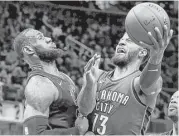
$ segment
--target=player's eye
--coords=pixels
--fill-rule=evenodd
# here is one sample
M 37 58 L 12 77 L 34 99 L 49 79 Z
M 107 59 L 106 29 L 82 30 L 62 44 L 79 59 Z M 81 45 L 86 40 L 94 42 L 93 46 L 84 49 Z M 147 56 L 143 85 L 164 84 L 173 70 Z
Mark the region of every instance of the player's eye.
M 178 103 L 175 101 L 171 101 L 171 103 Z
M 133 41 L 129 38 L 127 38 L 126 41 L 131 42 Z
M 42 40 L 43 37 L 41 36 L 39 36 L 39 40 Z
M 43 35 L 39 35 L 38 38 L 40 40 L 44 39 L 44 36 Z

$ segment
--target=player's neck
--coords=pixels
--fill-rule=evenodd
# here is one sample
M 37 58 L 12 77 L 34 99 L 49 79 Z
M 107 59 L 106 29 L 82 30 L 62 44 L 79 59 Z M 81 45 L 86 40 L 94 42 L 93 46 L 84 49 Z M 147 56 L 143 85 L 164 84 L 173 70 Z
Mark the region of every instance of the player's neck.
M 137 63 L 138 62 L 131 64 L 133 63 L 131 63 L 127 65 L 127 66 L 123 68 L 117 67 L 115 68 L 114 73 L 112 77 L 113 80 L 117 80 L 126 76 L 134 72 L 135 71 L 139 70 L 139 67 Z
M 44 71 L 48 73 L 53 75 L 57 75 L 59 72 L 56 65 L 55 61 L 51 62 L 53 63 L 41 62 L 41 63 Z

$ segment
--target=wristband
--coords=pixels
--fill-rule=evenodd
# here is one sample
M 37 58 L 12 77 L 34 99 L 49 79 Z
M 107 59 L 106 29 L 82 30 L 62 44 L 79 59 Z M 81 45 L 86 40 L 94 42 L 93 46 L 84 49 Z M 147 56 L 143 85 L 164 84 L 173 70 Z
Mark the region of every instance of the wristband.
M 149 62 L 148 65 L 148 71 L 160 71 L 161 69 L 161 62 L 158 64 L 153 64 Z

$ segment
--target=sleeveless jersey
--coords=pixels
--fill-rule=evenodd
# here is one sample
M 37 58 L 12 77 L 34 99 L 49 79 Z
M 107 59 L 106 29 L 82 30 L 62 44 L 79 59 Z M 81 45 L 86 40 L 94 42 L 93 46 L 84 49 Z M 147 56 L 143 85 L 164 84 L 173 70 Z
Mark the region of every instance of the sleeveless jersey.
M 65 74 L 60 72 L 60 76 L 55 76 L 38 69 L 32 70 L 29 74 L 27 82 L 32 77 L 37 75 L 48 78 L 57 88 L 59 92 L 59 96 L 57 100 L 52 103 L 49 108 L 49 127 L 50 125 L 51 129 L 58 128 L 69 128 L 74 126 L 74 123 L 76 119 L 76 111 L 77 107 L 76 104 L 77 92 L 75 92 L 75 86 L 74 82 L 70 79 L 70 77 Z
M 140 100 L 134 88 L 133 82 L 135 77 L 139 76 L 141 72 L 140 71 L 136 71 L 131 74 L 125 77 L 115 81 L 110 79 L 110 76 L 114 73 L 112 72 L 104 72 L 101 76 L 98 81 L 98 84 L 96 100 L 96 105 L 93 111 L 89 116 L 90 121 L 92 127 L 90 128 L 95 134 L 100 135 L 142 135 L 145 133 L 147 125 L 150 119 L 151 118 L 149 118 L 153 109 L 144 105 Z

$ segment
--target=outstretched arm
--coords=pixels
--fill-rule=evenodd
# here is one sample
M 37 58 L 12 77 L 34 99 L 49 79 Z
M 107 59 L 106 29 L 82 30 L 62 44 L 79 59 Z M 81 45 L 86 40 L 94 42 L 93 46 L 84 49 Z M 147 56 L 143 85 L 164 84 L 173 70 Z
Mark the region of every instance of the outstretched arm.
M 158 85 L 162 83 L 161 72 L 161 64 L 165 49 L 166 49 L 169 43 L 173 33 L 173 29 L 172 31 L 171 29 L 169 33 L 166 25 L 164 25 L 164 36 L 162 39 L 162 35 L 157 27 L 156 26 L 155 31 L 157 35 L 157 39 L 154 38 L 150 32 L 148 33 L 149 37 L 153 43 L 153 45 L 147 45 L 146 43 L 140 42 L 142 46 L 150 49 L 150 56 L 149 60 L 147 64 L 143 70 L 141 74 L 139 82 L 140 86 L 140 87 L 145 94 L 150 95 L 155 94 L 158 90 L 162 90 L 158 88 L 156 90 L 156 87 L 157 85 L 161 87 L 162 86 Z
M 30 79 L 25 91 L 26 103 L 26 107 L 24 115 L 24 120 L 25 118 L 23 125 L 24 130 L 24 134 L 33 135 L 72 135 L 72 134 L 76 135 L 80 134 L 79 131 L 79 126 L 66 129 L 58 129 L 48 130 L 48 125 L 49 127 L 48 121 L 49 111 L 49 107 L 53 101 L 57 99 L 59 94 L 58 93 L 57 89 L 50 80 L 44 77 L 39 76 L 35 76 Z
M 96 99 L 97 83 L 98 78 L 101 74 L 102 72 L 103 71 L 98 68 L 99 66 L 100 60 L 100 56 L 99 56 L 95 54 L 89 61 L 85 67 L 84 80 L 83 86 L 79 94 L 77 99 L 77 103 L 79 110 L 80 113 L 84 116 L 86 116 L 93 111 L 94 108 L 96 103 Z

